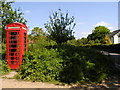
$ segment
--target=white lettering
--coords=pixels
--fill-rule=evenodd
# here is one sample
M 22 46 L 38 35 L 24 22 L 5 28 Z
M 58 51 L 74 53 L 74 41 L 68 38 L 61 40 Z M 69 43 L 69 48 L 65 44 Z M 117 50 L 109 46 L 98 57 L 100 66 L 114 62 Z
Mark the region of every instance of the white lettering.
M 12 29 L 19 28 L 21 27 L 8 27 L 8 29 Z
M 27 28 L 22 27 L 22 29 L 28 30 L 27 29 Z

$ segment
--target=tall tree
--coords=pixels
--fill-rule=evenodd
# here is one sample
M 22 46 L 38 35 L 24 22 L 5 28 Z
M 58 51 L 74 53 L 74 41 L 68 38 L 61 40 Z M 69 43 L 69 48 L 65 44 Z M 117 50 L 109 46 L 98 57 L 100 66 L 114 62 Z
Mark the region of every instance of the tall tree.
M 99 26 L 95 27 L 95 28 L 92 33 L 93 34 L 89 34 L 87 38 L 89 42 L 91 40 L 92 40 L 96 42 L 97 41 L 98 43 L 98 41 L 103 44 L 104 44 L 106 39 L 106 35 L 110 34 L 110 30 L 104 26 Z
M 24 19 L 23 14 L 21 11 L 21 9 L 17 9 L 13 10 L 12 6 L 10 5 L 15 2 L 12 1 L 8 2 L 6 0 L 2 0 L 1 2 L 2 4 L 2 8 L 0 8 L 1 9 L 0 12 L 2 15 L 1 20 L 2 18 L 2 40 L 5 41 L 5 26 L 8 24 L 12 23 L 17 22 L 21 23 L 26 24 L 27 20 Z
M 74 16 L 70 17 L 68 16 L 68 12 L 64 14 L 62 13 L 61 9 L 58 9 L 58 11 L 56 11 L 49 16 L 50 21 L 46 23 L 45 24 L 45 28 L 46 28 L 48 32 L 48 36 L 53 40 L 57 42 L 57 44 L 60 44 L 64 42 L 67 42 L 67 40 L 71 40 L 74 39 L 73 32 L 73 30 L 75 26 L 74 20 Z
M 38 27 L 34 27 L 32 30 L 30 35 L 29 36 L 29 40 L 35 43 L 39 41 L 37 40 L 45 39 L 46 38 L 46 34 L 43 30 L 43 29 Z

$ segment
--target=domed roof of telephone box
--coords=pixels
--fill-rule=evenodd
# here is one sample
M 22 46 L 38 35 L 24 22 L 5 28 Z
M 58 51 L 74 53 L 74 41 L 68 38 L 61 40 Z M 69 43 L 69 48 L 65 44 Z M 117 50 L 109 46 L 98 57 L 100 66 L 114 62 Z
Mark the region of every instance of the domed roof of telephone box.
M 13 23 L 6 25 L 6 29 L 8 27 L 22 27 L 27 28 L 27 26 L 21 23 Z

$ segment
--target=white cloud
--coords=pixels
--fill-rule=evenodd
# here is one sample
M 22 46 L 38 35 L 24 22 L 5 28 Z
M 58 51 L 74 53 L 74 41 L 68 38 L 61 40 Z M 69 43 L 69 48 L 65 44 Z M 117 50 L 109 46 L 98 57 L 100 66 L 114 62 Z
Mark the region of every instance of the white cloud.
M 115 27 L 111 28 L 113 27 L 109 27 L 107 28 L 111 30 L 111 32 L 119 29 L 117 28 L 119 27 Z
M 26 10 L 25 13 L 30 13 L 30 10 Z
M 114 29 L 114 27 L 106 27 L 111 30 L 112 29 Z
M 109 23 L 102 21 L 100 22 L 98 22 L 95 26 L 95 27 L 98 26 L 106 26 L 111 25 Z
M 98 22 L 95 26 L 95 27 L 100 26 L 104 26 L 111 30 L 115 30 L 117 28 L 110 26 L 112 25 L 104 21 L 100 21 L 102 22 Z

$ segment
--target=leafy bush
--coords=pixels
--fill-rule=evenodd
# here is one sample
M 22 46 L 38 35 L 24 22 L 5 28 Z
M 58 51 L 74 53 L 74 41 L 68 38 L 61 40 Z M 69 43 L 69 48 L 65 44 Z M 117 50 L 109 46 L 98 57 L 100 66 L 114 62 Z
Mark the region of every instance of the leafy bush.
M 18 71 L 19 74 L 16 77 L 16 78 L 21 79 L 35 81 L 54 81 L 59 79 L 59 73 L 62 69 L 63 65 L 62 67 L 62 60 L 59 55 L 59 51 L 58 53 L 56 48 L 56 51 L 55 49 L 51 49 L 49 50 L 45 48 L 45 45 L 44 47 L 42 43 L 42 45 L 40 44 L 38 45 L 30 46 L 30 50 L 25 54 L 25 59 L 24 57 L 23 63 Z
M 5 59 L 6 53 L 6 49 L 5 44 L 2 44 L 2 58 L 1 59 L 3 60 L 0 60 L 0 70 L 2 75 L 9 73 L 11 71 L 7 64 L 7 61 Z
M 9 73 L 11 71 L 7 64 L 8 63 L 4 60 L 3 60 L 1 61 L 0 62 L 0 70 L 2 75 Z
M 111 68 L 114 68 L 113 61 L 110 57 L 103 55 L 101 53 L 91 49 L 88 49 L 80 47 L 73 46 L 67 45 L 65 45 L 61 47 L 60 46 L 59 51 L 60 53 L 63 58 L 64 62 L 63 66 L 64 68 L 60 74 L 60 80 L 63 82 L 69 83 L 84 82 L 98 82 L 104 80 L 109 74 L 110 76 L 110 72 L 114 69 Z
M 18 71 L 18 76 L 17 74 L 16 78 L 21 79 L 35 81 L 58 81 L 66 83 L 88 82 L 99 82 L 107 78 L 111 73 L 114 67 L 113 61 L 110 57 L 106 56 L 99 52 L 92 49 L 88 49 L 83 47 L 79 47 L 77 46 L 64 44 L 59 46 L 60 45 L 56 45 L 55 42 L 50 41 L 46 40 L 42 40 L 36 44 L 33 44 L 29 45 L 29 50 L 30 51 L 26 52 L 23 62 L 23 63 Z

